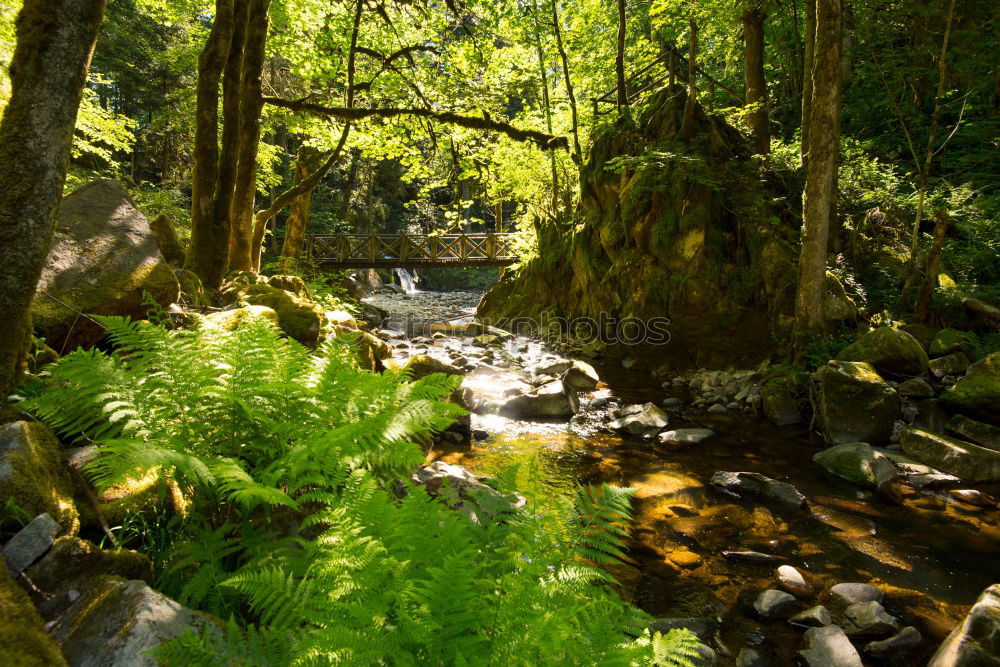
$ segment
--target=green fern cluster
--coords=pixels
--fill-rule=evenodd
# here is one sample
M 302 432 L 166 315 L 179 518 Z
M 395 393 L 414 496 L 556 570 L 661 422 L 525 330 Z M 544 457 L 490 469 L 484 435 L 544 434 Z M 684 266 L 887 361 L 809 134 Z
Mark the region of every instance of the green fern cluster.
M 189 633 L 158 648 L 155 656 L 169 664 L 592 664 L 684 664 L 693 654 L 693 640 L 684 634 L 650 637 L 644 630 L 648 618 L 616 597 L 599 565 L 619 558 L 629 518 L 629 493 L 611 486 L 580 490 L 555 512 L 507 512 L 501 520 L 476 522 L 404 481 L 423 458 L 418 442 L 451 424 L 462 412 L 447 400 L 457 379 L 435 374 L 415 381 L 404 371 L 391 369 L 380 375 L 357 369 L 349 340 L 331 340 L 315 354 L 284 338 L 269 323 L 257 320 L 234 332 L 168 330 L 156 325 L 103 317 L 114 352 L 76 351 L 49 368 L 43 387 L 21 405 L 68 436 L 98 443 L 102 454 L 87 469 L 100 488 L 152 473 L 172 481 L 192 504 L 159 575 L 158 586 L 183 603 L 230 619 L 224 631 L 212 626 L 201 637 Z M 496 515 L 485 506 L 480 516 Z

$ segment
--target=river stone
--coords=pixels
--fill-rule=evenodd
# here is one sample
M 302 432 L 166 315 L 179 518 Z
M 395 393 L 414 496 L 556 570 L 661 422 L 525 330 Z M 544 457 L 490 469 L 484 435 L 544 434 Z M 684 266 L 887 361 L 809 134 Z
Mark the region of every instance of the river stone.
M 768 589 L 760 594 L 755 601 L 753 606 L 759 615 L 766 620 L 786 617 L 791 614 L 798 604 L 796 598 L 790 594 L 776 589 Z
M 957 500 L 969 504 L 980 507 L 986 507 L 991 508 L 997 506 L 997 501 L 991 496 L 975 489 L 952 489 L 948 493 Z
M 0 506 L 12 501 L 32 517 L 44 513 L 50 516 L 69 533 L 75 533 L 79 526 L 79 514 L 73 498 L 75 489 L 67 464 L 66 455 L 58 439 L 48 427 L 38 422 L 18 421 L 0 426 Z
M 964 417 L 956 414 L 948 424 L 946 429 L 990 450 L 1000 451 L 1000 428 Z
M 716 435 L 713 430 L 701 428 L 686 428 L 666 431 L 662 432 L 658 437 L 660 444 L 682 446 L 695 444 L 699 444 L 712 438 Z
M 760 653 L 754 649 L 744 648 L 739 651 L 736 660 L 736 667 L 766 667 L 769 663 L 767 659 Z
M 1000 351 L 987 356 L 970 367 L 967 374 L 953 386 L 941 394 L 940 400 L 953 410 L 976 419 L 995 425 L 1000 427 Z
M 485 478 L 477 477 L 462 467 L 438 461 L 420 468 L 413 474 L 412 479 L 416 484 L 424 486 L 429 495 L 445 500 L 452 509 L 459 509 L 465 512 L 477 523 L 523 508 L 526 504 L 526 499 L 518 493 L 501 493 L 483 482 Z
M 1000 584 L 994 584 L 985 590 L 978 599 L 962 623 L 951 632 L 928 663 L 928 667 L 980 667 L 1000 665 Z
M 675 408 L 679 407 L 683 405 L 683 400 L 679 398 L 675 397 L 670 397 L 665 399 L 661 402 L 661 406 L 667 408 Z
M 739 496 L 744 493 L 755 495 L 797 508 L 806 505 L 806 498 L 791 484 L 778 481 L 755 472 L 740 472 L 718 471 L 713 474 L 711 481 L 712 486 L 720 490 Z
M 96 344 L 106 336 L 103 327 L 79 314 L 120 315 L 140 319 L 145 317 L 149 308 L 145 301 L 146 291 L 161 307 L 176 302 L 180 293 L 180 286 L 174 272 L 161 253 L 147 219 L 136 207 L 123 187 L 113 180 L 100 180 L 84 186 L 63 198 L 56 213 L 54 237 L 31 306 L 32 321 L 37 336 L 44 337 L 49 345 L 58 350 Z
M 822 605 L 816 605 L 789 618 L 789 623 L 794 626 L 799 628 L 820 627 L 832 624 L 832 616 L 828 609 Z
M 931 360 L 929 364 L 930 371 L 935 377 L 940 378 L 951 375 L 958 375 L 966 372 L 971 363 L 968 357 L 963 352 L 956 352 L 947 356 Z
M 708 408 L 707 412 L 711 414 L 720 415 L 727 414 L 728 410 L 726 406 L 720 403 L 716 403 Z
M 894 388 L 877 374 L 872 366 L 863 362 L 831 361 L 813 374 L 820 386 L 817 408 L 817 419 L 820 430 L 829 444 L 864 442 L 879 444 L 889 441 L 892 434 L 893 424 L 899 417 L 901 410 L 900 398 Z
M 11 538 L 3 547 L 3 554 L 11 571 L 18 575 L 49 550 L 60 531 L 60 526 L 46 512 L 36 517 Z
M 900 396 L 912 398 L 932 398 L 934 395 L 934 390 L 928 381 L 921 377 L 914 377 L 903 382 L 898 385 L 897 390 Z
M 938 332 L 930 343 L 929 348 L 929 354 L 933 357 L 941 357 L 956 352 L 962 352 L 967 355 L 971 356 L 974 352 L 974 347 L 970 339 L 971 337 L 968 333 L 949 328 L 945 328 Z
M 797 654 L 802 662 L 809 667 L 864 667 L 860 656 L 842 629 L 834 625 L 828 625 L 823 627 L 811 628 L 805 632 L 805 639 L 809 647 L 801 651 Z
M 155 667 L 157 662 L 143 653 L 151 649 L 190 630 L 200 637 L 208 627 L 210 632 L 220 632 L 220 628 L 204 615 L 189 609 L 153 590 L 143 581 L 110 576 L 100 576 L 92 579 L 82 588 L 80 597 L 59 620 L 54 629 L 54 637 L 70 664 L 79 667 Z
M 621 418 L 613 423 L 611 427 L 637 437 L 651 437 L 667 426 L 668 418 L 664 411 L 651 402 L 636 406 L 630 406 L 625 409 Z
M 996 481 L 1000 480 L 1000 451 L 985 448 L 974 444 L 915 428 L 904 428 L 901 433 L 900 441 L 904 452 L 912 458 L 973 483 Z
M 693 663 L 696 667 L 715 667 L 718 663 L 718 656 L 714 649 L 703 643 L 699 643 L 695 646 L 695 650 L 698 654 L 697 658 L 694 658 Z
M 813 456 L 813 461 L 821 465 L 830 473 L 860 485 L 878 489 L 884 484 L 898 476 L 898 471 L 890 459 L 865 442 L 840 444 L 819 452 Z
M 572 366 L 567 369 L 562 377 L 563 383 L 570 388 L 582 391 L 590 391 L 596 388 L 600 379 L 595 369 L 588 363 L 578 360 L 572 360 Z
M 505 403 L 500 410 L 501 414 L 513 417 L 541 418 L 552 417 L 568 417 L 579 412 L 579 404 L 575 391 L 566 388 L 560 380 L 554 380 L 528 392 L 514 396 Z
M 812 586 L 805 579 L 801 572 L 792 566 L 788 565 L 780 565 L 776 571 L 776 576 L 780 585 L 788 592 L 798 597 L 809 597 L 812 593 Z
M 912 626 L 906 626 L 896 634 L 886 639 L 871 642 L 865 645 L 864 652 L 873 657 L 883 659 L 890 658 L 910 652 L 919 647 L 923 640 L 922 636 L 918 630 Z
M 899 626 L 895 618 L 886 613 L 880 602 L 873 600 L 850 605 L 844 611 L 845 620 L 843 628 L 849 637 L 885 637 L 891 635 L 899 630 Z
M 710 641 L 719 630 L 719 624 L 715 619 L 708 617 L 685 617 L 681 618 L 658 618 L 649 623 L 649 631 L 665 634 L 672 630 L 679 629 L 685 629 L 702 641 Z
M 866 362 L 879 371 L 899 376 L 916 376 L 928 369 L 928 357 L 921 344 L 910 333 L 889 327 L 882 327 L 866 333 L 840 352 L 836 358 L 841 361 Z
M 834 600 L 839 603 L 848 606 L 863 602 L 874 601 L 880 603 L 884 600 L 884 595 L 881 590 L 868 584 L 860 583 L 839 583 L 829 589 L 829 593 Z

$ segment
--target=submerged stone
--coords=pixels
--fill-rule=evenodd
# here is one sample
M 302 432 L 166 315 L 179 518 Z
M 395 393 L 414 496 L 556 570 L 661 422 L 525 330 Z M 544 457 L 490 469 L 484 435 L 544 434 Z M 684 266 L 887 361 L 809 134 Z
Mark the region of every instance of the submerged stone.
M 791 614 L 798 605 L 796 598 L 788 593 L 774 589 L 770 589 L 761 593 L 754 602 L 754 607 L 758 614 L 766 620 L 785 617 Z
M 738 472 L 718 471 L 711 477 L 711 485 L 718 489 L 739 496 L 745 493 L 758 496 L 797 508 L 806 505 L 806 498 L 793 485 L 770 478 L 756 472 Z
M 861 602 L 874 601 L 881 603 L 884 598 L 884 593 L 879 589 L 871 585 L 862 583 L 839 583 L 829 589 L 829 593 L 834 600 L 845 605 L 853 605 Z
M 842 629 L 834 625 L 827 625 L 822 627 L 811 628 L 805 632 L 805 637 L 808 647 L 797 654 L 803 663 L 809 667 L 864 667 L 860 656 Z

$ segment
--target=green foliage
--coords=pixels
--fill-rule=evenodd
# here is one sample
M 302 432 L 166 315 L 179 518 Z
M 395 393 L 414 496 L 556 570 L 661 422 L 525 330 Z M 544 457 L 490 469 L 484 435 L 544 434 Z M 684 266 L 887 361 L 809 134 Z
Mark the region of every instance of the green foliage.
M 402 481 L 423 458 L 418 441 L 452 423 L 463 411 L 442 399 L 453 392 L 457 380 L 437 373 L 413 382 L 406 371 L 389 369 L 382 376 L 358 370 L 347 341 L 329 340 L 314 356 L 259 319 L 234 332 L 167 330 L 154 324 L 100 317 L 114 351 L 81 350 L 68 354 L 42 374 L 47 389 L 20 404 L 68 437 L 97 442 L 101 455 L 86 469 L 100 489 L 146 473 L 174 481 L 190 503 L 184 519 L 164 524 L 176 532 L 161 559 L 158 586 L 182 602 L 230 618 L 226 631 L 184 635 L 156 650 L 157 657 L 172 663 L 281 665 L 305 662 L 367 664 L 516 664 L 669 662 L 666 655 L 688 655 L 694 642 L 689 636 L 641 637 L 647 617 L 623 602 L 605 585 L 611 578 L 594 564 L 619 559 L 630 513 L 628 490 L 614 488 L 582 489 L 557 501 L 558 512 L 495 512 L 481 499 L 477 522 Z

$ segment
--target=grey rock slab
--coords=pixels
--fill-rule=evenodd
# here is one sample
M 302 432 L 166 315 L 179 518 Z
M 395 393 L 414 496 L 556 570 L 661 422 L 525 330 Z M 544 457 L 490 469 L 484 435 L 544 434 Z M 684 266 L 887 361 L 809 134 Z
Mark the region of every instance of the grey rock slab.
M 985 590 L 977 600 L 962 623 L 951 632 L 928 663 L 928 667 L 983 667 L 1000 665 L 1000 584 L 994 584 Z
M 799 651 L 798 656 L 803 663 L 809 667 L 864 667 L 860 656 L 842 629 L 834 625 L 829 625 L 821 627 L 811 628 L 804 633 L 808 648 Z
M 874 657 L 883 659 L 899 656 L 910 652 L 919 647 L 923 640 L 921 633 L 912 626 L 907 626 L 889 638 L 871 642 L 865 645 L 864 652 Z
M 869 601 L 856 603 L 849 606 L 844 610 L 844 620 L 843 628 L 849 637 L 883 637 L 891 635 L 899 630 L 899 626 L 895 618 L 888 614 L 879 602 L 871 600 Z
M 7 561 L 9 567 L 14 574 L 19 574 L 48 551 L 61 529 L 58 523 L 50 517 L 46 512 L 36 517 L 11 538 L 3 548 L 3 554 Z
M 957 414 L 948 423 L 947 430 L 988 449 L 1000 451 L 1000 427 L 973 420 Z
M 968 442 L 916 428 L 907 428 L 902 430 L 900 439 L 904 452 L 912 458 L 973 483 L 1000 481 L 1000 451 L 990 449 Z
M 830 588 L 829 592 L 833 600 L 848 606 L 862 602 L 874 601 L 880 603 L 884 600 L 884 595 L 881 590 L 871 585 L 862 583 L 839 583 Z
M 699 444 L 712 438 L 716 435 L 713 430 L 702 428 L 685 428 L 665 431 L 659 434 L 658 439 L 661 444 L 674 445 L 678 446 Z
M 806 498 L 791 484 L 779 481 L 754 472 L 739 472 L 717 471 L 711 478 L 711 485 L 720 490 L 739 496 L 745 493 L 758 496 L 794 507 L 803 507 L 806 503 Z
M 789 618 L 789 623 L 794 626 L 800 628 L 821 627 L 832 624 L 832 616 L 828 609 L 822 605 L 816 605 Z
M 778 618 L 786 617 L 794 611 L 798 604 L 796 598 L 788 593 L 775 589 L 768 589 L 760 594 L 754 602 L 754 608 L 761 617 L 768 620 Z

